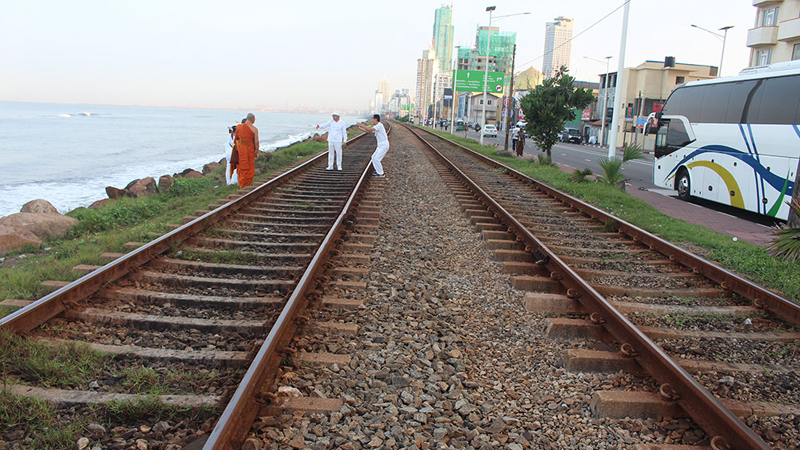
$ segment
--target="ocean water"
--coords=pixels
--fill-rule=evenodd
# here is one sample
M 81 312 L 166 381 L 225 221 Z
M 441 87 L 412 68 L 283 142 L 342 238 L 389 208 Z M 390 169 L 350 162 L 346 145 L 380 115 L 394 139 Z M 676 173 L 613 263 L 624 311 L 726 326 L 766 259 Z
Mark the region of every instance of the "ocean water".
M 0 102 L 0 217 L 18 212 L 23 204 L 31 200 L 41 198 L 50 202 L 62 213 L 107 197 L 105 193 L 105 186 L 124 187 L 134 179 L 180 172 L 187 168 L 201 170 L 203 165 L 223 158 L 228 135 L 227 127 L 240 122 L 248 111 L 120 106 Z M 304 139 L 316 132 L 314 125 L 329 120 L 329 115 L 287 113 L 255 112 L 262 151 L 270 151 Z M 356 117 L 342 117 L 346 124 L 356 123 Z

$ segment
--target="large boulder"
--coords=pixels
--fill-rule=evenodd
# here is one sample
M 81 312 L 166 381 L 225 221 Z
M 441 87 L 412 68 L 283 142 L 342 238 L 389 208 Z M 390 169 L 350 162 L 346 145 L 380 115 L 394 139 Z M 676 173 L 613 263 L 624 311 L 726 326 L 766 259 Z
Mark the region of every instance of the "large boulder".
M 23 205 L 20 212 L 25 213 L 37 213 L 60 214 L 57 210 L 52 204 L 45 200 L 41 199 L 37 199 L 29 202 Z
M 157 185 L 153 177 L 146 177 L 148 178 L 134 180 L 126 186 L 125 190 L 128 196 L 138 198 L 153 195 L 158 192 Z
M 313 136 L 313 140 L 317 142 L 323 142 L 327 141 L 328 135 L 327 131 L 326 133 L 321 134 L 323 135 L 316 134 Z
M 195 170 L 189 170 L 188 172 L 184 171 L 183 177 L 188 178 L 201 178 L 205 175 Z
M 6 217 L 0 219 L 0 256 L 4 256 L 8 252 L 18 250 L 27 245 L 32 245 L 37 247 L 41 246 L 42 242 L 37 236 L 27 229 L 21 224 L 12 218 Z
M 104 206 L 113 201 L 112 199 L 108 198 L 107 199 L 103 199 L 93 202 L 88 208 L 92 209 L 96 209 Z
M 65 235 L 70 228 L 78 223 L 78 220 L 71 217 L 65 216 L 58 214 L 34 213 L 16 213 L 0 219 L 0 224 L 9 222 L 12 226 L 25 228 L 43 241 L 51 240 Z
M 220 167 L 220 163 L 213 162 L 204 165 L 202 172 L 204 175 L 207 174 Z
M 127 194 L 126 193 L 124 189 L 120 189 L 112 186 L 107 186 L 105 189 L 108 196 L 111 200 L 118 199 L 123 197 Z
M 159 193 L 164 193 L 168 191 L 174 184 L 174 178 L 169 175 L 164 175 L 159 178 L 158 185 L 158 189 Z

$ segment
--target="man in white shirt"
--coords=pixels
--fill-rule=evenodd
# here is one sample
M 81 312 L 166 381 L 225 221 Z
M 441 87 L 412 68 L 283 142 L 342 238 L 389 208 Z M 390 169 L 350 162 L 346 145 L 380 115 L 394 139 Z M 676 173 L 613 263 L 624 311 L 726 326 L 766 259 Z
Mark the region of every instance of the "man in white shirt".
M 381 162 L 385 156 L 389 149 L 388 135 L 382 123 L 380 123 L 380 115 L 374 113 L 372 120 L 373 127 L 368 127 L 360 123 L 357 124 L 357 127 L 364 132 L 370 132 L 375 135 L 377 142 L 377 147 L 371 158 L 373 167 L 376 171 L 371 174 L 382 179 L 385 175 Z
M 340 172 L 342 169 L 342 150 L 347 138 L 347 131 L 344 122 L 340 120 L 341 113 L 335 110 L 332 114 L 332 119 L 325 124 L 317 125 L 315 129 L 325 128 L 329 128 L 328 137 L 328 165 L 326 170 L 334 170 L 334 160 Z

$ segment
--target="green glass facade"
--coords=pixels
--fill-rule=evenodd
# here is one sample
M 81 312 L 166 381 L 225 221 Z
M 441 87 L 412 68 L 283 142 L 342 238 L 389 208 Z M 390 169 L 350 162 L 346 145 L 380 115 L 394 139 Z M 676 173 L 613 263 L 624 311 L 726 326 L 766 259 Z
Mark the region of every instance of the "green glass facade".
M 439 62 L 439 67 L 440 71 L 452 70 L 452 55 L 454 27 L 452 25 L 452 9 L 448 6 L 443 6 L 435 10 L 435 19 L 433 29 L 434 54 Z

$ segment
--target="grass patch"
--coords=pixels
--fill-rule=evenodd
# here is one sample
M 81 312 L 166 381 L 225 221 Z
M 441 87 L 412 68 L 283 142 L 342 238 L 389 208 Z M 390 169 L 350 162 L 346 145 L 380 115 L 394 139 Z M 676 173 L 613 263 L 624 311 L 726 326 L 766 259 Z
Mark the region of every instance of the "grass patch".
M 219 413 L 215 408 L 207 407 L 196 409 L 183 408 L 167 405 L 158 396 L 150 396 L 140 400 L 115 402 L 93 405 L 77 414 L 73 411 L 60 411 L 51 403 L 42 400 L 14 396 L 6 392 L 0 391 L 0 437 L 22 430 L 24 434 L 13 441 L 16 446 L 8 447 L 23 450 L 57 450 L 75 448 L 75 444 L 80 437 L 87 435 L 85 428 L 90 423 L 102 424 L 109 430 L 116 426 L 123 425 L 131 426 L 143 423 L 155 423 L 162 420 L 171 420 L 182 419 L 189 422 L 188 428 L 198 428 L 199 424 Z
M 261 259 L 256 254 L 246 253 L 240 250 L 222 250 L 214 252 L 208 252 L 188 250 L 183 250 L 173 253 L 176 258 L 189 261 L 196 261 L 220 264 L 257 265 Z
M 195 385 L 209 382 L 219 376 L 219 371 L 215 369 L 208 371 L 201 370 L 193 371 L 168 371 L 160 373 L 152 368 L 139 365 L 135 367 L 127 367 L 117 374 L 121 377 L 121 386 L 125 388 L 127 393 L 131 393 L 143 395 L 157 395 L 168 394 L 174 391 L 169 386 L 176 385 Z
M 17 336 L 3 329 L 0 333 L 0 362 L 5 378 L 9 375 L 16 375 L 23 381 L 37 384 L 45 387 L 62 386 L 73 386 L 85 384 L 87 380 L 91 380 L 101 373 L 110 357 L 89 349 L 88 345 L 74 345 L 66 344 L 51 347 L 27 337 Z
M 26 449 L 59 449 L 74 448 L 77 440 L 81 435 L 83 426 L 78 422 L 64 423 L 58 419 L 55 409 L 50 403 L 41 400 L 23 397 L 16 397 L 4 391 L 0 391 L 0 436 L 20 430 L 25 430 L 25 441 L 21 448 Z
M 724 267 L 743 275 L 768 288 L 779 290 L 790 299 L 800 303 L 800 261 L 789 262 L 770 256 L 766 249 L 740 240 L 735 242 L 727 235 L 665 215 L 645 202 L 609 185 L 602 183 L 577 183 L 572 180 L 572 176 L 555 167 L 542 165 L 511 157 L 497 156 L 497 150 L 482 146 L 476 141 L 439 131 L 430 130 L 435 133 L 503 163 L 550 186 L 582 199 L 605 211 L 678 245 L 693 244 L 708 251 L 706 257 L 715 261 Z
M 14 298 L 33 301 L 49 292 L 39 284 L 46 280 L 72 281 L 82 276 L 71 269 L 79 264 L 102 265 L 100 255 L 107 252 L 124 253 L 123 245 L 129 241 L 144 242 L 151 240 L 150 232 L 164 233 L 170 231 L 164 224 L 179 223 L 184 216 L 193 215 L 196 210 L 206 209 L 208 205 L 237 191 L 239 187 L 224 185 L 224 165 L 202 178 L 190 179 L 176 179 L 173 188 L 169 192 L 139 199 L 125 198 L 117 200 L 97 209 L 79 208 L 67 214 L 79 220 L 79 224 L 75 226 L 65 238 L 47 243 L 48 250 L 30 247 L 25 258 L 16 260 L 12 268 L 7 265 L 0 266 L 0 299 Z M 256 181 L 268 179 L 303 159 L 327 149 L 327 143 L 307 141 L 274 152 L 261 154 L 256 161 Z

